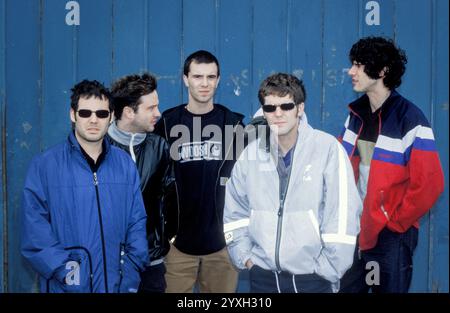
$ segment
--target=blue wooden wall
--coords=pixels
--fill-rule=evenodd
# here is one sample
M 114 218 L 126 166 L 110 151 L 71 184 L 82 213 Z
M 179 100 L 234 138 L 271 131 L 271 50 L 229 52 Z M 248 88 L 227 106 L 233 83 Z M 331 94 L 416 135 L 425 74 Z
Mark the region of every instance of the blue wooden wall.
M 338 135 L 347 113 L 346 105 L 358 96 L 353 92 L 347 72 L 349 68 L 348 51 L 357 38 L 368 35 L 384 35 L 392 37 L 406 50 L 409 60 L 404 82 L 399 91 L 421 108 L 433 126 L 444 171 L 448 174 L 448 85 L 449 81 L 448 44 L 448 0 L 378 0 L 380 11 L 380 25 L 367 25 L 366 16 L 371 10 L 366 9 L 367 0 L 78 0 L 80 11 L 80 25 L 66 25 L 66 0 L 0 0 L 0 158 L 0 292 L 27 292 L 36 290 L 36 275 L 20 257 L 19 248 L 21 191 L 28 164 L 33 155 L 65 138 L 70 128 L 69 113 L 70 87 L 82 78 L 96 79 L 106 84 L 123 75 L 135 72 L 149 71 L 158 76 L 161 108 L 166 109 L 185 101 L 187 96 L 181 80 L 183 63 L 186 56 L 195 50 L 206 49 L 216 54 L 221 64 L 221 81 L 216 100 L 246 115 L 247 121 L 258 108 L 257 92 L 259 84 L 267 75 L 279 71 L 293 73 L 304 80 L 307 91 L 306 111 L 313 126 Z M 449 208 L 448 179 L 446 174 L 446 189 L 436 205 L 421 221 L 419 245 L 414 258 L 415 265 L 411 292 L 448 292 L 448 245 Z M 238 290 L 246 291 L 245 279 Z

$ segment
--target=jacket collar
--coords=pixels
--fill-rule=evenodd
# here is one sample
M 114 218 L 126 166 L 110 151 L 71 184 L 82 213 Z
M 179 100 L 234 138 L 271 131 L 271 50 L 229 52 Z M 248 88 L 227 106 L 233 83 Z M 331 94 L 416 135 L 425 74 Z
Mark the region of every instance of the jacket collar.
M 115 121 L 109 126 L 108 131 L 108 135 L 115 141 L 123 145 L 127 145 L 128 147 L 131 143 L 134 146 L 139 144 L 143 142 L 145 139 L 147 135 L 146 133 L 133 133 L 127 132 L 122 130 L 117 127 L 116 121 Z
M 400 96 L 396 90 L 392 90 L 390 95 L 389 96 L 382 105 L 380 109 L 380 113 L 383 120 L 386 118 L 395 106 L 396 102 L 397 103 Z M 350 110 L 360 116 L 363 114 L 364 106 L 369 106 L 369 99 L 367 95 L 368 94 L 365 94 L 353 102 L 349 105 Z
M 163 118 L 165 121 L 166 127 L 169 129 L 174 125 L 178 124 L 181 117 L 184 107 L 188 104 L 183 104 L 176 107 L 169 109 L 163 113 Z M 239 123 L 243 124 L 242 122 L 244 115 L 230 110 L 226 107 L 222 105 L 218 104 L 213 105 L 218 108 L 224 112 L 225 116 L 225 125 L 235 125 Z

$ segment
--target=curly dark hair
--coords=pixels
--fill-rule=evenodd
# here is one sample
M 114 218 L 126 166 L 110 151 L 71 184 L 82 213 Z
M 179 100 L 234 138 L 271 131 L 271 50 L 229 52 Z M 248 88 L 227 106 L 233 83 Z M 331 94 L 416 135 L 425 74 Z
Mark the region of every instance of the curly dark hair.
M 187 57 L 184 64 L 183 73 L 187 77 L 190 70 L 190 64 L 193 62 L 201 64 L 206 64 L 215 63 L 217 67 L 217 76 L 220 76 L 220 68 L 219 63 L 216 57 L 211 53 L 205 50 L 198 50 Z
M 386 66 L 385 76 L 383 80 L 384 85 L 391 90 L 401 86 L 401 78 L 405 71 L 407 60 L 405 52 L 396 46 L 392 39 L 369 36 L 361 39 L 353 45 L 349 53 L 349 58 L 352 63 L 355 62 L 360 63 L 364 65 L 364 71 L 370 78 L 375 79 L 380 78 L 379 74 Z
M 258 94 L 258 98 L 261 104 L 264 105 L 264 97 L 271 95 L 275 95 L 281 97 L 288 95 L 292 96 L 296 105 L 306 101 L 306 94 L 304 86 L 302 81 L 295 76 L 290 74 L 282 73 L 276 73 L 266 78 L 260 85 Z
M 100 99 L 104 99 L 108 100 L 109 104 L 109 109 L 112 113 L 114 107 L 111 99 L 111 94 L 109 90 L 102 84 L 96 80 L 92 80 L 92 81 L 84 79 L 84 80 L 76 84 L 71 90 L 72 94 L 71 95 L 71 107 L 74 111 L 78 111 L 78 103 L 80 98 L 84 98 L 88 99 L 94 97 Z
M 121 78 L 114 82 L 111 87 L 111 93 L 112 93 L 115 110 L 114 112 L 116 119 L 120 119 L 122 115 L 124 107 L 127 106 L 133 109 L 134 112 L 137 112 L 140 103 L 141 97 L 147 95 L 151 93 L 157 89 L 157 82 L 156 78 L 152 75 L 148 73 L 145 73 L 141 75 L 129 75 Z

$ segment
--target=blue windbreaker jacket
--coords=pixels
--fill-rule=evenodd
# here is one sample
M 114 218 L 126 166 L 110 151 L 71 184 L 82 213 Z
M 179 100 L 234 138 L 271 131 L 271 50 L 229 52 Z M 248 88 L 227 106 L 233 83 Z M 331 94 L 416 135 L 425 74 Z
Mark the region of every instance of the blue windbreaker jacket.
M 140 281 L 139 273 L 148 261 L 146 233 L 146 216 L 139 184 L 139 177 L 134 164 L 130 157 L 124 152 L 105 141 L 106 156 L 94 174 L 82 153 L 73 131 L 67 141 L 52 148 L 35 157 L 32 161 L 25 182 L 23 197 L 21 252 L 39 274 L 41 292 L 136 292 Z

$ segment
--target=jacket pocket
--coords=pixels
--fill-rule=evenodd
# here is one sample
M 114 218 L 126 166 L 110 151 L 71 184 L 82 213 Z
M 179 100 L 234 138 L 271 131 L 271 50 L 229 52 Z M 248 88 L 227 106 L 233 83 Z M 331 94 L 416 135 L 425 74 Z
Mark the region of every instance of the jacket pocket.
M 139 268 L 127 253 L 126 253 L 124 244 L 120 244 L 120 250 L 119 271 L 120 277 L 119 284 L 119 288 L 118 293 L 137 293 L 139 285 L 141 280 L 140 276 L 140 272 Z
M 93 283 L 92 279 L 93 277 L 91 257 L 89 252 L 85 247 L 71 247 L 64 249 L 70 251 L 69 259 L 50 280 L 47 281 L 47 291 L 51 293 L 93 293 Z

